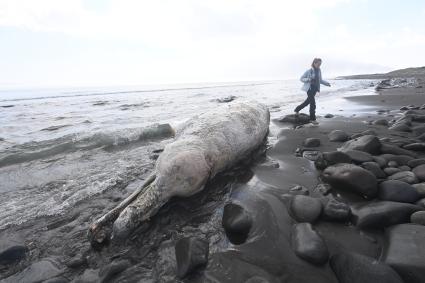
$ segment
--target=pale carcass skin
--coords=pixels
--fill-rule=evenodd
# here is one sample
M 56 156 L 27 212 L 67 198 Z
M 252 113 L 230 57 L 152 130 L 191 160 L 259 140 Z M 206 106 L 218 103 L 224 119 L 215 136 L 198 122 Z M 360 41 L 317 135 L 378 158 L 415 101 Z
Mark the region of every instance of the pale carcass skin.
M 268 132 L 270 117 L 269 109 L 264 105 L 256 102 L 234 102 L 218 107 L 213 110 L 194 117 L 188 121 L 182 130 L 176 136 L 176 140 L 166 146 L 157 161 L 155 168 L 156 179 L 135 200 L 122 211 L 114 224 L 113 231 L 113 238 L 119 238 L 126 237 L 132 230 L 151 217 L 173 196 L 188 197 L 202 190 L 207 181 L 223 170 L 231 167 L 246 157 L 263 143 Z

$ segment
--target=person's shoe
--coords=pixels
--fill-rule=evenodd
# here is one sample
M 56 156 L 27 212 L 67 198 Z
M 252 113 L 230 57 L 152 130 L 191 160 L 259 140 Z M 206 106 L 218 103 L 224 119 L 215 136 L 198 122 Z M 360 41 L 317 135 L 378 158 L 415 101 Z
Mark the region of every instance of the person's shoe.
M 317 125 L 320 123 L 315 120 L 313 120 L 309 122 L 311 122 L 312 123 L 310 124 Z

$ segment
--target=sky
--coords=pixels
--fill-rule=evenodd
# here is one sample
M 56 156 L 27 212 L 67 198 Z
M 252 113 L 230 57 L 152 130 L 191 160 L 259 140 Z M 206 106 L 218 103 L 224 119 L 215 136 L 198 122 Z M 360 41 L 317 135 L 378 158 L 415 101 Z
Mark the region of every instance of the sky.
M 425 65 L 425 0 L 419 0 L 233 0 L 15 0 L 0 0 L 0 87 L 67 86 L 108 86 L 261 80 L 279 80 L 299 77 L 315 56 L 323 59 L 322 73 L 325 78 L 349 74 L 384 72 L 399 68 Z

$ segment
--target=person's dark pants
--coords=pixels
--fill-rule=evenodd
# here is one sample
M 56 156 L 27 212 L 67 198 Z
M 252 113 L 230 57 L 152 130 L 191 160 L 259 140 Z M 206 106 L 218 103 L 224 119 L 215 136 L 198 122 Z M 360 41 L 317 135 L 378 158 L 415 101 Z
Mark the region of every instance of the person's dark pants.
M 316 120 L 315 111 L 316 109 L 315 96 L 317 92 L 317 89 L 312 87 L 307 92 L 307 97 L 305 101 L 296 107 L 294 111 L 297 112 L 298 112 L 304 108 L 308 105 L 310 105 L 310 110 L 309 108 L 310 114 L 310 119 L 311 121 L 315 121 Z

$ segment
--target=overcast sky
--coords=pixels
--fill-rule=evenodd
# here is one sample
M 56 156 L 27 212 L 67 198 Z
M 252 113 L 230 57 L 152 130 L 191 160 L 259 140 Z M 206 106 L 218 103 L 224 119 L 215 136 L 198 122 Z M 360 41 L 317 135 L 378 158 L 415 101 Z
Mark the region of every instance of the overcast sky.
M 323 58 L 322 72 L 326 78 L 338 75 L 387 71 L 396 68 L 425 65 L 425 0 L 304 0 L 289 1 L 279 0 L 34 0 L 0 0 L 0 87 L 19 86 L 89 86 L 259 80 L 298 78 L 316 56 Z

